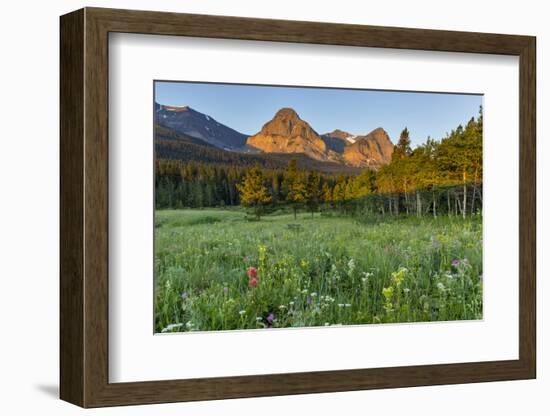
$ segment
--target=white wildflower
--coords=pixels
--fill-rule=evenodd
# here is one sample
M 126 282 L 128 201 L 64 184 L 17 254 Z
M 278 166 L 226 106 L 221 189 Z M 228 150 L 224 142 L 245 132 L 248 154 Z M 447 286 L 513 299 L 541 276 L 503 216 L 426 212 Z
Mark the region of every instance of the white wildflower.
M 172 331 L 175 329 L 182 327 L 184 325 L 181 323 L 178 323 L 174 324 L 170 324 L 163 328 L 161 332 L 167 332 Z
M 238 314 L 242 316 L 247 312 L 245 310 L 241 310 L 237 313 L 240 313 Z

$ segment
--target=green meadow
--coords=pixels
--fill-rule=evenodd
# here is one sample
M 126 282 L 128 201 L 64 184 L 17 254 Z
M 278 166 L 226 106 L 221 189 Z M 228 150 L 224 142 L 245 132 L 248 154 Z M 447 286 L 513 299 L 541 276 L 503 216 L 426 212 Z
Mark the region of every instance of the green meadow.
M 299 213 L 296 219 L 290 211 L 280 211 L 263 216 L 259 222 L 240 209 L 209 209 L 157 210 L 155 220 L 155 323 L 157 332 L 173 332 L 299 327 L 482 319 L 482 215 L 430 217 L 397 216 L 368 220 L 341 214 Z

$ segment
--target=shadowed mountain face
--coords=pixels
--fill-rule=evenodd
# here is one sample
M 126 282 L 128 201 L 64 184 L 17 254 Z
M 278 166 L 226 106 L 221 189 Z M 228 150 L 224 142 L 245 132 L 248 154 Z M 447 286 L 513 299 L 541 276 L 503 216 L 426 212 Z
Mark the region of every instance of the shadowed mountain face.
M 328 149 L 340 154 L 343 153 L 346 146 L 354 142 L 354 136 L 351 134 L 341 130 L 337 129 L 329 133 L 326 133 L 321 136 L 322 139 L 325 143 Z
M 227 150 L 241 150 L 246 142 L 247 136 L 232 129 L 218 122 L 209 116 L 199 112 L 187 106 L 181 107 L 175 107 L 155 104 L 155 122 L 159 125 L 171 129 L 180 134 L 192 137 L 203 141 L 208 144 Z
M 384 129 L 379 127 L 365 136 L 357 136 L 354 143 L 346 147 L 343 154 L 345 162 L 351 166 L 362 167 L 377 168 L 390 162 L 394 147 L 387 133 Z

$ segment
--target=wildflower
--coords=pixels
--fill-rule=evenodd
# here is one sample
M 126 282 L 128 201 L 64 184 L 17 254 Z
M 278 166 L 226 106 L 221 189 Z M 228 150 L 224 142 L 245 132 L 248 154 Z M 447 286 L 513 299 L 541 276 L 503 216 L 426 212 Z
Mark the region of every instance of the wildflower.
M 403 267 L 402 267 L 396 272 L 392 272 L 392 281 L 394 282 L 396 286 L 400 286 L 401 283 L 405 277 L 405 276 L 408 271 L 409 270 Z
M 262 317 L 261 316 L 257 316 L 256 319 L 256 321 L 261 321 L 262 319 Z
M 253 267 L 249 267 L 247 271 L 247 274 L 250 279 L 256 279 L 257 277 L 257 269 Z
M 405 288 L 403 289 L 404 293 L 408 294 L 410 291 L 410 289 L 409 288 Z
M 189 330 L 190 329 L 194 327 L 194 325 L 192 321 L 188 321 L 186 324 L 186 326 Z
M 271 325 L 272 325 L 275 319 L 274 315 L 273 313 L 269 313 L 267 317 L 266 316 L 266 320 L 270 326 Z
M 258 282 L 259 281 L 255 278 L 251 278 L 250 280 L 249 278 L 249 285 L 250 287 L 255 288 L 257 286 Z
M 163 328 L 161 332 L 163 332 L 163 333 L 172 331 L 175 329 L 182 327 L 183 325 L 182 323 L 178 323 L 176 324 L 170 324 Z
M 241 310 L 237 313 L 240 313 L 238 314 L 242 316 L 247 312 L 245 310 Z
M 224 287 L 223 290 L 226 294 L 227 293 L 229 289 L 228 287 Z
M 306 289 L 304 289 L 300 292 L 303 294 L 307 294 L 308 292 L 308 290 Z
M 317 293 L 315 292 L 311 292 L 311 294 L 310 294 L 312 298 L 316 297 L 317 295 Z
M 458 259 L 456 259 L 452 261 L 451 264 L 453 267 L 458 268 L 460 265 L 460 260 Z
M 291 306 L 292 306 L 296 303 L 294 301 L 290 301 L 289 304 Z
M 353 258 L 349 258 L 351 259 L 349 260 L 347 266 L 348 264 L 349 273 L 352 273 L 355 268 L 355 263 Z
M 338 307 L 343 308 L 345 305 L 343 303 L 339 303 L 338 306 Z
M 384 298 L 388 301 L 393 297 L 394 288 L 391 285 L 390 287 L 386 287 L 382 290 Z
M 183 299 L 184 299 L 184 300 L 189 298 L 189 294 L 187 293 L 183 293 L 179 296 Z
M 352 306 L 352 305 L 348 303 L 344 305 L 347 309 L 348 308 Z
M 280 310 L 284 310 L 286 307 L 286 305 L 282 305 L 282 303 L 279 307 Z

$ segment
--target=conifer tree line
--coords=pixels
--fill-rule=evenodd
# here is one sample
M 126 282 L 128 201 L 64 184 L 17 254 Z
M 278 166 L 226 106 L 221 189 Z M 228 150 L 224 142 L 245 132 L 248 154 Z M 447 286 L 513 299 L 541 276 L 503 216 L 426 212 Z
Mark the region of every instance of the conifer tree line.
M 483 172 L 482 143 L 483 118 L 481 107 L 478 118 L 471 118 L 465 126 L 460 125 L 439 141 L 430 138 L 412 150 L 409 131 L 404 128 L 394 149 L 391 162 L 377 171 L 365 169 L 358 175 L 339 174 L 334 175 L 298 169 L 296 161 L 290 160 L 286 169 L 265 169 L 258 165 L 250 167 L 160 159 L 156 161 L 155 195 L 157 208 L 193 208 L 243 205 L 252 209 L 258 218 L 266 211 L 279 207 L 290 207 L 295 215 L 298 211 L 306 210 L 312 213 L 322 210 L 336 210 L 350 215 L 359 213 L 383 215 L 455 215 L 465 217 L 482 211 L 482 180 Z

